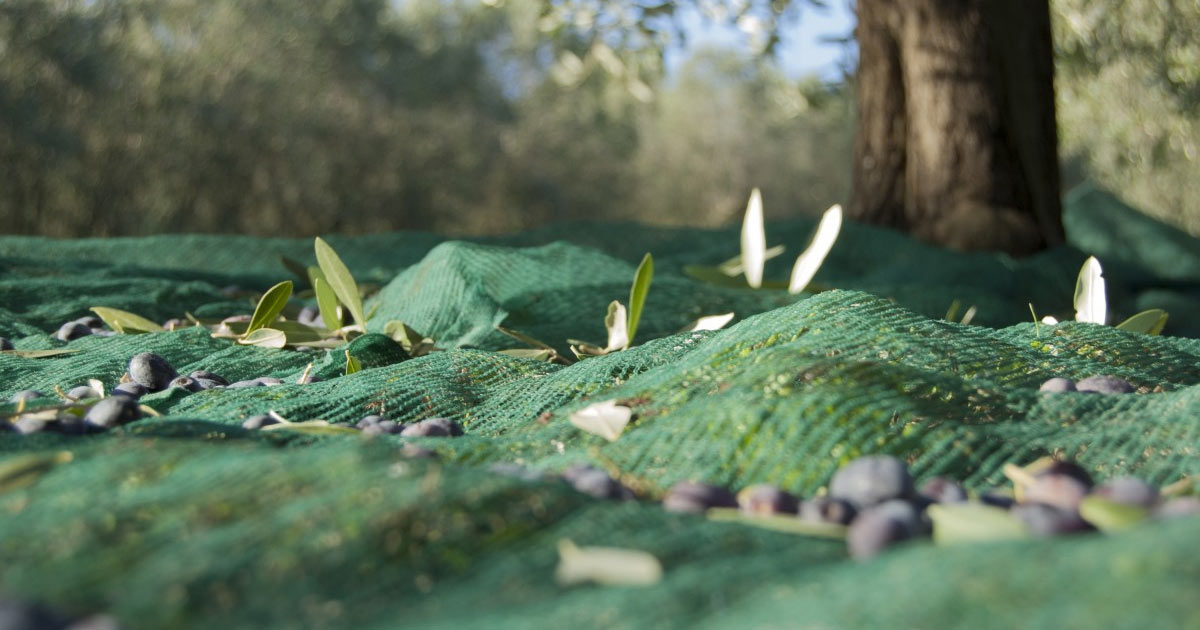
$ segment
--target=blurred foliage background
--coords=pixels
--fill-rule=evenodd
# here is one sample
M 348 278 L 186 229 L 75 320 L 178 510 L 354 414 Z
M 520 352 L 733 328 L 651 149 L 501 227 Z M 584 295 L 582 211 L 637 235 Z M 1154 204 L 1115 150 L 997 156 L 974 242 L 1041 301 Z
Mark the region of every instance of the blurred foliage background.
M 5 233 L 83 236 L 189 231 L 282 235 L 414 229 L 460 234 L 504 232 L 555 221 L 594 219 L 699 226 L 721 225 L 738 218 L 750 187 L 762 186 L 769 216 L 813 214 L 848 197 L 853 121 L 853 83 L 788 78 L 770 57 L 725 48 L 700 50 L 668 76 L 660 52 L 681 34 L 671 26 L 670 5 L 609 0 L 329 0 L 301 3 L 266 0 L 0 0 L 0 219 Z M 1200 4 L 1194 0 L 1052 0 L 1058 56 L 1059 115 L 1069 182 L 1091 177 L 1155 216 L 1200 234 Z M 697 2 L 719 14 L 728 3 Z M 748 49 L 769 50 L 774 42 L 766 39 Z

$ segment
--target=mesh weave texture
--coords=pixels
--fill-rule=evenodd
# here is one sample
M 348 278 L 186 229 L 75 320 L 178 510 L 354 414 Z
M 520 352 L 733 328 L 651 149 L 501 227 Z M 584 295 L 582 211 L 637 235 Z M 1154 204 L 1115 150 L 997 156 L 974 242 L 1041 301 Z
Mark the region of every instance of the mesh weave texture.
M 22 349 L 70 348 L 79 352 L 40 360 L 0 355 L 0 400 L 24 389 L 66 390 L 93 377 L 112 388 L 135 352 L 157 351 L 183 372 L 206 368 L 233 380 L 273 375 L 293 381 L 309 366 L 326 380 L 304 385 L 151 394 L 142 400 L 161 414 L 97 436 L 0 433 L 0 466 L 26 455 L 68 450 L 72 457 L 24 485 L 0 486 L 0 592 L 43 601 L 72 613 L 107 611 L 129 628 L 660 627 L 1200 627 L 1200 567 L 1187 552 L 1200 541 L 1196 518 L 1147 525 L 1127 534 L 948 547 L 914 543 L 866 563 L 849 561 L 842 543 L 664 512 L 653 500 L 675 481 L 697 479 L 737 488 L 766 481 L 806 497 L 820 490 L 838 466 L 863 453 L 890 453 L 907 459 L 917 479 L 949 474 L 979 491 L 1002 483 L 1001 466 L 1053 453 L 1075 458 L 1100 479 L 1133 473 L 1161 485 L 1200 471 L 1200 342 L 1187 337 L 1200 331 L 1200 245 L 1141 216 L 1102 191 L 1087 188 L 1068 197 L 1067 222 L 1074 246 L 1024 259 L 941 251 L 881 230 L 849 224 L 816 281 L 837 289 L 801 296 L 709 286 L 682 274 L 684 264 L 715 264 L 737 253 L 737 230 L 697 231 L 622 225 L 563 226 L 467 243 L 411 233 L 329 239 L 360 281 L 379 284 L 370 334 L 334 351 L 305 352 L 237 346 L 202 329 L 57 342 L 48 333 L 94 306 L 114 306 L 157 319 L 249 313 L 254 303 L 221 290 L 230 284 L 257 291 L 289 276 L 279 256 L 313 265 L 310 240 L 196 236 L 67 241 L 0 237 L 0 332 Z M 635 348 L 564 367 L 498 354 L 519 344 L 495 330 L 500 323 L 565 349 L 567 337 L 602 342 L 605 306 L 626 299 L 635 264 L 647 250 L 655 255 L 656 272 Z M 553 578 L 558 540 L 648 550 L 664 564 L 664 580 L 654 587 L 559 587 Z M 1075 274 L 1091 252 L 1101 256 L 1115 319 L 1152 306 L 1174 305 L 1165 337 L 1148 337 L 1090 324 L 1034 325 L 1027 304 L 1069 320 Z M 440 415 L 459 421 L 468 434 L 457 438 L 360 437 L 242 430 L 243 419 L 270 410 L 292 419 L 351 423 L 371 412 L 407 422 Z M 496 475 L 488 466 L 511 461 L 553 474 L 582 461 L 617 471 L 642 494 L 642 502 L 598 502 L 553 479 L 530 481 Z M 637 413 L 623 437 L 610 444 L 567 423 L 569 412 L 601 400 L 619 400 Z M 1128 396 L 1039 395 L 1036 388 L 1051 375 L 1077 379 L 1096 374 L 1120 375 L 1140 389 Z M 379 331 L 396 318 L 433 337 L 445 351 L 410 359 Z M 721 332 L 675 333 L 695 317 L 731 311 L 738 317 Z M 770 240 L 802 248 L 813 221 L 769 225 Z M 940 320 L 954 299 L 979 311 L 970 327 Z M 405 459 L 399 447 L 413 441 L 438 451 L 437 461 Z M 346 349 L 363 362 L 364 371 L 342 376 Z M 767 277 L 785 278 L 791 255 L 769 263 Z

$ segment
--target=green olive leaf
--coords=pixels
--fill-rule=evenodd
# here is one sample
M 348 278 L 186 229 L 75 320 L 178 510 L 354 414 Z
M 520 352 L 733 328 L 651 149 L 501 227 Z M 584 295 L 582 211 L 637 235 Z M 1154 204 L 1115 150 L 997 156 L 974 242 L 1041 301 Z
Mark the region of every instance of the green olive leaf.
M 400 320 L 391 320 L 385 324 L 384 332 L 395 341 L 401 344 L 405 350 L 411 352 L 412 348 L 421 343 L 426 337 Z
M 755 515 L 747 514 L 736 508 L 709 508 L 705 514 L 710 520 L 736 522 L 781 532 L 805 536 L 835 539 L 844 539 L 847 527 L 832 523 L 818 523 L 803 520 L 795 516 L 771 515 Z
M 1138 313 L 1125 320 L 1116 326 L 1116 328 L 1124 331 L 1149 335 L 1153 336 L 1160 335 L 1168 320 L 1168 313 L 1162 309 L 1150 309 Z
M 357 430 L 347 426 L 333 425 L 324 420 L 310 420 L 298 422 L 286 422 L 264 426 L 259 430 L 266 431 L 288 431 L 316 435 L 362 434 Z
M 516 349 L 507 349 L 498 351 L 498 353 L 519 358 L 550 362 L 556 357 L 555 351 L 551 349 L 529 348 L 520 348 Z
M 1079 507 L 1079 513 L 1082 518 L 1104 532 L 1109 532 L 1125 530 L 1133 527 L 1149 517 L 1149 511 L 1143 507 L 1116 502 L 1101 496 L 1090 495 L 1083 498 Z
M 547 344 L 530 336 L 515 330 L 506 328 L 502 326 L 496 326 L 497 330 L 502 333 L 513 338 L 534 348 L 548 350 L 553 350 L 553 348 Z
M 332 331 L 322 328 L 310 326 L 299 322 L 291 321 L 277 321 L 270 327 L 285 333 L 288 346 L 325 341 L 331 337 Z M 341 343 L 340 339 L 334 338 L 334 342 Z
M 28 359 L 45 358 L 62 355 L 78 353 L 80 349 L 73 349 L 64 348 L 60 349 L 34 350 L 8 350 L 0 351 L 0 354 L 10 355 Z
M 633 342 L 653 276 L 653 259 L 651 253 L 646 253 L 636 270 L 629 298 L 629 305 L 626 328 L 627 336 L 626 347 Z
M 327 283 L 329 283 L 324 273 L 319 266 L 311 265 L 306 268 L 306 275 L 311 286 L 315 286 L 315 281 L 319 278 Z
M 238 339 L 238 343 L 244 345 L 248 345 L 266 348 L 281 349 L 287 345 L 287 336 L 283 331 L 273 328 L 261 328 L 244 335 Z
M 132 313 L 118 309 L 107 307 L 93 307 L 89 309 L 96 314 L 103 322 L 116 332 L 124 334 L 134 334 L 154 332 L 163 332 L 162 327 L 153 321 Z
M 361 363 L 358 359 L 351 356 L 349 350 L 345 350 L 346 359 L 345 374 L 348 375 L 361 371 L 362 367 Z
M 341 328 L 342 324 L 340 316 L 338 312 L 338 303 L 337 298 L 332 289 L 323 277 L 316 277 L 313 281 L 314 292 L 316 296 L 321 319 L 326 328 L 333 330 Z
M 275 285 L 266 291 L 260 299 L 248 325 L 245 334 L 249 334 L 268 325 L 275 321 L 283 310 L 293 291 L 293 283 L 289 281 L 284 281 Z
M 362 303 L 357 284 L 342 260 L 330 245 L 319 237 L 315 238 L 314 245 L 317 261 L 329 284 L 340 301 L 350 312 L 356 323 L 361 326 L 366 323 Z
M 934 504 L 927 507 L 927 513 L 933 524 L 933 539 L 938 544 L 944 544 L 1019 539 L 1028 537 L 1028 529 L 1020 519 L 1008 511 L 1001 508 L 976 502 Z

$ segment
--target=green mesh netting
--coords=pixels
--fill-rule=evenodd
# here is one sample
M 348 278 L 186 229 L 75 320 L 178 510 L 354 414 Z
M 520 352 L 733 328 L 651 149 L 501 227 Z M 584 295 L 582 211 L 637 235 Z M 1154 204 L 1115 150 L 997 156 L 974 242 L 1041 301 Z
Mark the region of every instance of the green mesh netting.
M 250 311 L 252 298 L 228 298 L 226 284 L 258 291 L 289 276 L 278 257 L 313 264 L 310 240 L 193 236 L 68 241 L 0 237 L 0 331 L 23 349 L 70 347 L 74 354 L 36 360 L 0 355 L 0 398 L 24 389 L 68 389 L 93 377 L 112 387 L 135 352 L 157 351 L 183 372 L 204 368 L 235 380 L 267 375 L 294 379 L 309 366 L 326 380 L 306 385 L 152 394 L 142 400 L 162 414 L 97 436 L 0 434 L 0 464 L 30 454 L 70 451 L 72 459 L 41 474 L 32 485 L 0 488 L 0 591 L 81 613 L 108 611 L 129 628 L 660 627 L 1200 627 L 1200 566 L 1187 553 L 1200 539 L 1196 518 L 1147 525 L 1127 534 L 941 548 L 921 542 L 865 563 L 848 561 L 842 543 L 666 513 L 652 500 L 676 480 L 699 479 L 736 487 L 768 481 L 807 497 L 819 489 L 839 465 L 860 454 L 886 452 L 907 458 L 918 479 L 944 473 L 980 490 L 1002 482 L 1001 466 L 1056 452 L 1075 458 L 1101 478 L 1134 473 L 1160 485 L 1200 471 L 1200 342 L 1180 336 L 1200 330 L 1192 308 L 1172 309 L 1166 337 L 1148 337 L 1087 324 L 1034 325 L 1027 305 L 1069 319 L 1075 274 L 1088 252 L 1102 256 L 1115 318 L 1152 304 L 1193 305 L 1200 289 L 1182 269 L 1200 269 L 1200 247 L 1173 234 L 1171 259 L 1161 259 L 1155 226 L 1097 190 L 1069 196 L 1066 222 L 1077 245 L 1026 259 L 944 252 L 884 231 L 849 224 L 816 281 L 840 289 L 802 296 L 708 286 L 680 273 L 684 264 L 714 264 L 737 253 L 737 230 L 669 230 L 626 225 L 567 226 L 468 243 L 412 233 L 329 239 L 360 280 L 380 284 L 371 331 L 396 318 L 435 338 L 446 351 L 409 359 L 389 337 L 370 333 L 335 351 L 306 352 L 237 346 L 202 329 L 57 342 L 47 333 L 96 305 L 119 307 L 161 320 L 183 314 L 218 316 Z M 656 274 L 635 348 L 564 367 L 495 353 L 519 344 L 494 330 L 501 323 L 566 351 L 567 337 L 602 342 L 605 305 L 626 297 L 635 264 L 646 250 L 656 255 Z M 554 579 L 558 540 L 648 550 L 664 564 L 664 580 L 654 587 L 560 587 Z M 444 415 L 464 424 L 465 437 L 417 439 L 242 430 L 241 420 L 272 409 L 289 418 L 347 423 L 374 412 L 405 421 Z M 502 461 L 553 472 L 584 461 L 619 470 L 644 491 L 643 502 L 620 503 L 594 500 L 558 482 L 509 479 L 488 470 Z M 638 416 L 613 444 L 573 428 L 568 412 L 610 398 L 632 406 Z M 1141 389 L 1128 396 L 1038 396 L 1037 386 L 1051 375 L 1118 374 Z M 722 332 L 674 333 L 697 316 L 732 311 L 738 319 Z M 813 222 L 769 225 L 770 240 L 802 248 Z M 979 310 L 973 327 L 939 320 L 954 300 Z M 1114 217 L 1138 226 L 1136 242 L 1102 238 Z M 406 459 L 399 446 L 412 440 L 439 452 L 439 461 Z M 770 263 L 768 277 L 785 278 L 790 255 Z M 345 349 L 366 369 L 344 377 Z

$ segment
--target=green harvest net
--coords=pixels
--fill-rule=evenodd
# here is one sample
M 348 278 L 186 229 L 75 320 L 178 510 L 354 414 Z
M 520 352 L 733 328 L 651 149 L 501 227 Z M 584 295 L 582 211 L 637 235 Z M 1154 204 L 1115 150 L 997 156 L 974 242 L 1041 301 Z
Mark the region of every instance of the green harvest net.
M 816 281 L 838 289 L 802 296 L 704 285 L 681 273 L 685 264 L 716 264 L 737 253 L 737 232 L 598 225 L 562 226 L 469 243 L 410 233 L 329 239 L 361 283 L 379 284 L 371 330 L 401 319 L 448 350 L 410 359 L 388 336 L 370 333 L 337 350 L 311 352 L 238 346 L 200 329 L 55 342 L 49 333 L 94 306 L 116 306 L 160 321 L 187 313 L 215 317 L 251 311 L 253 298 L 229 298 L 226 284 L 258 291 L 290 276 L 279 256 L 313 264 L 311 240 L 192 236 L 67 241 L 0 237 L 0 332 L 22 349 L 71 348 L 76 354 L 36 359 L 0 355 L 0 400 L 24 389 L 68 389 L 93 377 L 112 387 L 135 352 L 157 351 L 181 371 L 206 368 L 233 380 L 269 375 L 295 380 L 311 363 L 321 383 L 187 393 L 176 390 L 142 398 L 162 414 L 96 436 L 0 433 L 0 467 L 23 456 L 69 452 L 72 460 L 46 469 L 32 483 L 0 485 L 0 592 L 79 614 L 106 611 L 128 628 L 663 627 L 1200 627 L 1200 564 L 1188 553 L 1200 540 L 1196 518 L 1150 523 L 1125 534 L 943 547 L 914 543 L 867 562 L 849 561 L 843 543 L 664 512 L 654 500 L 675 481 L 697 479 L 737 488 L 764 481 L 810 497 L 842 463 L 864 453 L 889 453 L 906 458 L 918 479 L 948 474 L 979 490 L 1003 483 L 1001 466 L 1055 453 L 1075 458 L 1101 479 L 1129 473 L 1162 485 L 1200 471 L 1200 342 L 1185 336 L 1200 335 L 1200 244 L 1123 206 L 1107 193 L 1085 187 L 1068 196 L 1066 222 L 1074 245 L 1024 260 L 938 251 L 889 232 L 848 224 Z M 502 324 L 567 350 L 566 338 L 603 342 L 605 305 L 626 297 L 636 262 L 649 250 L 657 267 L 635 348 L 563 367 L 496 353 L 521 345 L 495 330 Z M 559 540 L 648 551 L 664 565 L 663 580 L 650 587 L 560 586 L 553 576 Z M 1075 275 L 1088 253 L 1102 259 L 1115 318 L 1155 306 L 1172 312 L 1165 337 L 1151 337 L 1088 324 L 1034 325 L 1028 307 L 1069 320 Z M 467 435 L 451 439 L 242 430 L 242 420 L 272 409 L 288 418 L 350 423 L 371 412 L 406 421 L 442 415 L 462 423 Z M 557 481 L 512 479 L 489 470 L 496 463 L 517 463 L 552 474 L 581 461 L 618 471 L 643 493 L 637 502 L 599 502 Z M 632 406 L 636 419 L 615 443 L 582 432 L 567 423 L 567 413 L 603 399 Z M 1052 376 L 1080 377 L 1117 374 L 1140 388 L 1128 396 L 1037 395 L 1038 384 Z M 799 221 L 768 226 L 769 244 L 786 243 L 792 253 L 768 263 L 768 278 L 782 278 L 815 223 Z M 733 311 L 738 318 L 721 332 L 675 333 L 696 317 Z M 971 327 L 941 320 L 954 300 L 978 310 Z M 405 459 L 399 447 L 411 441 L 438 451 L 438 460 Z M 346 349 L 366 368 L 343 376 Z

